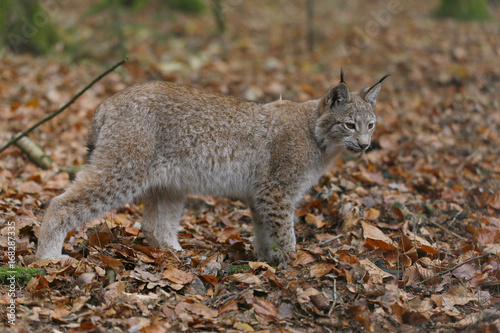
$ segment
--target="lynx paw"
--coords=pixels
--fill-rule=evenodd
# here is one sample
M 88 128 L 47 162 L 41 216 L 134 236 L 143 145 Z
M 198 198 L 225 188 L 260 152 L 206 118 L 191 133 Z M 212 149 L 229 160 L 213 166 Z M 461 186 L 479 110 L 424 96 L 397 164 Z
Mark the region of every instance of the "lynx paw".
M 53 255 L 49 254 L 43 255 L 36 254 L 36 259 L 39 260 L 47 260 L 60 261 L 64 261 L 69 258 L 73 258 L 69 256 L 61 254 L 57 255 Z

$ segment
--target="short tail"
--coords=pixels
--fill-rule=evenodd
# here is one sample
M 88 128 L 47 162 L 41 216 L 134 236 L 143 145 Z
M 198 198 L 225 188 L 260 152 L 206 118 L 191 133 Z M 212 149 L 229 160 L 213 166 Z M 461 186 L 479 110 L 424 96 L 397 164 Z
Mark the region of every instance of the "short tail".
M 96 147 L 101 129 L 104 124 L 105 118 L 105 113 L 103 109 L 103 103 L 101 103 L 96 109 L 92 118 L 91 124 L 89 128 L 88 137 L 86 147 L 87 145 L 87 163 L 90 164 L 93 153 Z

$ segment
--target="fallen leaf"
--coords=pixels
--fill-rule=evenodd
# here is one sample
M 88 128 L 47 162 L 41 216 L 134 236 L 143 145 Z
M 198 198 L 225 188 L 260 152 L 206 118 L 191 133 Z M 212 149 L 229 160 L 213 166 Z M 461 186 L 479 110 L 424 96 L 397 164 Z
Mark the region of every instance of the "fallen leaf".
M 211 309 L 205 305 L 199 303 L 195 303 L 180 302 L 176 305 L 175 309 L 175 312 L 179 317 L 184 313 L 187 311 L 191 314 L 193 315 L 200 316 L 204 318 L 216 318 L 218 315 L 218 311 L 213 309 Z
M 33 181 L 28 181 L 20 184 L 18 188 L 19 192 L 25 194 L 37 194 L 41 192 L 42 191 L 42 187 L 38 184 Z
M 244 283 L 250 285 L 260 285 L 262 282 L 257 276 L 251 273 L 237 273 L 230 276 L 230 280 L 236 282 Z
M 111 258 L 111 257 L 100 254 L 99 257 L 100 261 L 108 267 L 112 269 L 117 273 L 122 273 L 125 269 L 120 259 Z
M 489 197 L 486 203 L 487 203 L 487 205 L 494 209 L 499 210 L 500 210 L 500 191 L 498 191 Z
M 311 278 L 312 277 L 321 277 L 329 273 L 335 266 L 334 264 L 330 263 L 318 263 L 311 266 L 310 271 Z
M 68 322 L 65 320 L 61 318 L 68 315 L 71 313 L 66 307 L 66 305 L 62 304 L 57 304 L 54 309 L 50 314 L 50 318 L 61 322 Z
M 370 208 L 369 210 L 365 211 L 364 216 L 365 219 L 372 220 L 376 220 L 378 219 L 380 215 L 380 211 L 374 208 Z
M 374 247 L 381 248 L 387 250 L 395 250 L 397 247 L 391 239 L 387 236 L 379 229 L 374 225 L 370 223 L 365 221 L 361 221 L 363 230 L 363 236 L 365 239 L 366 243 Z
M 193 279 L 194 278 L 192 274 L 183 271 L 175 268 L 170 268 L 166 270 L 165 270 L 162 275 L 161 279 L 166 279 L 171 282 L 176 284 L 183 285 L 190 283 Z
M 272 273 L 276 273 L 276 269 L 275 269 L 268 264 L 263 262 L 249 262 L 248 264 L 253 271 L 260 269 L 270 270 Z
M 297 259 L 294 260 L 292 264 L 293 266 L 302 265 L 306 265 L 317 260 L 309 253 L 304 251 L 300 251 L 298 255 Z
M 256 314 L 258 318 L 264 321 L 273 321 L 279 313 L 278 309 L 271 303 L 263 298 L 258 297 L 254 297 L 246 300 L 248 304 L 252 305 Z
M 318 229 L 323 227 L 326 225 L 325 221 L 317 216 L 313 215 L 314 214 L 307 213 L 305 217 L 305 219 L 306 223 L 312 225 L 316 226 Z

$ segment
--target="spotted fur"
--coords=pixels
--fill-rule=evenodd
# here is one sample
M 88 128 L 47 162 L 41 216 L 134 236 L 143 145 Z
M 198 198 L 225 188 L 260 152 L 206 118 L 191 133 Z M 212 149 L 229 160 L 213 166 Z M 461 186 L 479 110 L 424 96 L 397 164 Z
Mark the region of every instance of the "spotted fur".
M 176 250 L 182 250 L 177 238 L 177 231 L 185 197 L 191 194 L 206 194 L 236 198 L 247 203 L 251 210 L 255 233 L 254 247 L 258 256 L 270 262 L 284 260 L 290 252 L 295 251 L 294 211 L 302 196 L 330 166 L 338 154 L 359 154 L 368 148 L 376 120 L 373 109 L 375 99 L 380 89 L 380 83 L 358 93 L 350 93 L 344 81 L 335 86 L 322 98 L 299 103 L 284 100 L 263 104 L 172 83 L 152 81 L 132 86 L 103 101 L 96 109 L 89 132 L 88 144 L 90 160 L 88 165 L 65 192 L 52 200 L 41 225 L 37 255 L 38 259 L 60 259 L 65 234 L 83 223 L 136 198 L 142 199 L 144 206 L 143 232 L 149 244 L 159 248 L 171 247 Z

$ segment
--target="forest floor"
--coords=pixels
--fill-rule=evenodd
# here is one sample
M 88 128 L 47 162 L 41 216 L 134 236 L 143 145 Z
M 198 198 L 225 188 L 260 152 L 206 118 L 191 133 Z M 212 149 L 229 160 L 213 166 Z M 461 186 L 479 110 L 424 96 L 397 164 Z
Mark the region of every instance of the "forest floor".
M 308 52 L 304 0 L 258 2 L 233 0 L 224 2 L 228 31 L 223 35 L 215 33 L 215 24 L 210 12 L 202 15 L 167 14 L 153 7 L 122 14 L 124 39 L 130 61 L 92 87 L 62 114 L 39 127 L 30 135 L 55 161 L 47 171 L 36 166 L 15 146 L 0 154 L 0 246 L 4 265 L 8 265 L 8 226 L 14 222 L 16 229 L 16 266 L 43 267 L 47 274 L 34 276 L 25 286 L 15 285 L 15 326 L 9 330 L 18 332 L 81 331 L 104 332 L 173 332 L 180 331 L 265 332 L 396 332 L 464 331 L 497 332 L 500 328 L 500 28 L 498 21 L 471 23 L 432 19 L 432 11 L 439 3 L 410 1 L 317 1 L 314 13 L 314 50 Z M 256 261 L 252 245 L 253 234 L 248 209 L 243 203 L 222 198 L 196 197 L 189 199 L 181 221 L 180 240 L 184 252 L 161 251 L 148 246 L 140 230 L 143 209 L 139 201 L 130 203 L 68 234 L 63 251 L 73 257 L 63 262 L 34 261 L 39 227 L 50 200 L 70 184 L 69 175 L 60 169 L 85 163 L 87 129 L 97 104 L 128 85 L 151 79 L 168 80 L 264 102 L 283 98 L 297 101 L 318 98 L 339 81 L 340 66 L 344 68 L 346 81 L 352 90 L 370 86 L 386 73 L 393 75 L 385 81 L 376 106 L 378 121 L 371 150 L 356 160 L 340 159 L 305 197 L 297 212 L 297 252 L 289 262 L 275 267 Z M 51 18 L 60 26 L 71 49 L 42 57 L 3 51 L 0 61 L 0 145 L 66 103 L 91 80 L 123 57 L 107 11 L 81 19 L 90 2 L 65 2 Z M 0 323 L 7 325 L 10 301 L 8 284 L 1 285 Z M 493 15 L 499 18 L 500 8 L 492 8 Z

